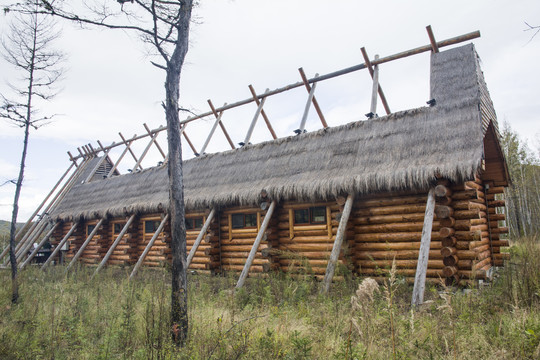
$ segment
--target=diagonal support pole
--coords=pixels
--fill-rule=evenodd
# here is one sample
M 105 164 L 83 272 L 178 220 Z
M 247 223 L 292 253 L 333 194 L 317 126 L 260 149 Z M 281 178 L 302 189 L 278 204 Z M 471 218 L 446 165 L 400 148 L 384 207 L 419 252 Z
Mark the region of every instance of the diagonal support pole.
M 164 159 L 167 157 L 166 154 L 161 147 L 157 141 L 157 136 L 156 139 L 155 138 L 154 143 L 160 153 Z M 149 128 L 145 122 L 143 125 L 147 131 L 150 136 L 152 136 L 152 132 Z M 164 128 L 165 127 L 161 126 L 157 129 L 160 130 Z M 157 131 L 156 134 L 159 134 L 160 132 L 161 131 Z
M 200 152 L 201 155 L 205 154 L 206 149 L 218 125 L 221 121 L 222 115 L 223 117 L 224 112 L 222 110 L 216 118 L 214 123 L 203 145 Z M 225 102 L 224 107 L 226 104 Z
M 28 265 L 35 256 L 41 249 L 48 240 L 52 234 L 56 229 L 60 223 L 61 222 L 56 222 L 54 225 L 45 236 L 24 262 L 23 263 L 19 265 L 19 269 L 23 269 Z
M 130 143 L 128 146 L 128 150 L 129 152 L 132 156 L 136 163 L 140 162 L 129 145 L 131 145 L 131 141 L 133 141 L 133 138 L 130 142 Z M 119 131 L 119 135 L 123 141 L 123 143 L 127 144 L 127 141 L 121 133 Z M 141 167 L 139 163 L 139 166 L 140 170 L 143 170 L 142 165 Z M 136 166 L 135 168 L 134 166 L 133 171 L 137 170 Z M 135 138 L 136 134 L 134 137 Z
M 154 243 L 159 235 L 162 231 L 169 217 L 168 213 L 163 219 L 160 224 L 158 228 L 151 239 L 150 240 L 145 249 L 139 258 L 130 275 L 129 279 L 132 280 L 136 275 L 143 262 Z
M 82 254 L 87 246 L 93 238 L 102 225 L 106 218 L 102 218 L 97 224 L 81 246 L 78 251 L 72 259 L 66 269 L 66 273 L 72 268 L 74 264 L 76 264 L 78 259 Z
M 417 307 L 423 303 L 425 287 L 426 275 L 428 265 L 429 253 L 431 242 L 431 236 L 434 216 L 435 202 L 434 189 L 431 188 L 428 194 L 425 212 L 421 241 L 414 284 L 411 304 L 413 307 Z
M 215 208 L 212 208 L 212 209 L 206 220 L 197 237 L 188 255 L 186 264 L 186 268 L 190 268 L 189 267 L 194 256 L 200 244 L 210 225 L 214 217 L 215 213 Z
M 314 97 L 314 93 L 316 88 L 317 83 L 315 82 L 314 82 L 309 93 L 307 102 L 306 103 L 305 108 L 299 129 L 295 130 L 295 133 L 300 134 L 305 132 L 305 127 L 307 120 L 311 104 Z M 319 73 L 315 73 L 315 78 L 317 78 Z
M 224 126 L 223 122 L 219 121 L 218 123 L 220 126 L 226 138 L 230 145 L 233 150 L 235 149 L 235 146 L 227 131 Z M 218 117 L 218 113 L 215 108 L 213 104 L 210 99 L 208 100 L 207 100 L 212 112 L 217 119 Z
M 236 285 L 236 289 L 240 289 L 243 286 L 248 274 L 259 247 L 267 228 L 275 208 L 276 204 L 276 200 L 273 200 L 270 205 L 265 216 L 262 224 L 249 254 L 241 274 Z
M 135 215 L 131 215 L 131 216 L 128 220 L 115 240 L 109 249 L 105 256 L 100 263 L 93 274 L 92 277 L 96 276 L 99 271 L 104 267 L 117 246 L 120 242 L 135 218 Z
M 277 136 L 268 118 L 264 109 L 261 109 L 261 114 L 273 138 L 273 139 L 277 139 Z M 252 85 L 248 86 L 255 102 L 258 106 L 260 105 L 260 101 Z
M 319 117 L 324 128 L 328 128 L 328 125 L 323 114 L 321 109 L 315 96 L 313 96 L 312 101 L 315 109 Z M 311 87 L 303 69 L 304 68 L 300 68 L 297 70 L 299 70 L 302 80 L 308 92 L 311 92 Z M 319 75 L 317 74 L 316 74 L 315 78 Z M 316 84 L 315 82 L 314 85 Z
M 248 144 L 250 140 L 256 124 L 258 118 L 263 110 L 263 107 L 266 100 L 265 96 L 260 103 L 259 103 L 255 114 L 253 118 L 245 138 L 243 143 L 240 145 L 244 146 Z M 265 92 L 266 95 L 269 91 L 269 89 L 267 88 Z
M 364 58 L 366 68 L 367 67 L 372 78 L 372 80 L 375 74 L 375 73 L 372 62 L 370 60 L 366 50 L 363 46 L 361 49 L 361 51 Z M 383 90 L 379 83 L 378 88 L 378 93 L 384 108 L 385 108 L 386 114 L 390 114 L 391 112 Z M 381 62 L 377 58 L 376 65 L 377 65 Z
M 68 232 L 60 242 L 54 250 L 53 252 L 47 260 L 42 266 L 40 269 L 45 270 L 50 263 L 51 263 L 54 258 L 67 241 L 72 234 L 76 229 L 79 224 L 79 220 L 73 224 L 73 225 Z
M 341 250 L 342 245 L 345 235 L 347 225 L 352 208 L 354 198 L 354 194 L 349 194 L 347 197 L 338 227 L 336 237 L 328 263 L 325 275 L 323 282 L 323 286 L 320 292 L 325 294 L 329 292 L 330 287 L 335 271 L 336 265 L 338 261 Z

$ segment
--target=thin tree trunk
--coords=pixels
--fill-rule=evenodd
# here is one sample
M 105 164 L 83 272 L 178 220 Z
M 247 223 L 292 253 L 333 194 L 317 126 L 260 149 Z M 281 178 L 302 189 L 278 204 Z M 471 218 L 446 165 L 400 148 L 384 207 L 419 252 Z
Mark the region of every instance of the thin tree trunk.
M 25 132 L 23 144 L 23 148 L 19 172 L 14 199 L 12 216 L 10 230 L 10 254 L 9 254 L 11 266 L 12 292 L 12 303 L 17 303 L 19 299 L 19 289 L 17 269 L 17 263 L 15 251 L 15 244 L 16 226 L 18 214 L 18 204 L 23 182 L 26 157 L 27 153 L 30 125 L 31 127 L 32 101 L 33 87 L 35 60 L 37 33 L 37 15 L 34 14 L 33 45 L 31 52 L 29 75 L 28 94 L 26 107 Z
M 178 30 L 178 38 L 174 52 L 167 64 L 166 89 L 166 101 L 165 106 L 168 131 L 168 138 L 169 154 L 168 169 L 170 192 L 171 242 L 172 258 L 171 328 L 174 343 L 179 346 L 184 346 L 187 339 L 188 329 L 187 292 L 187 254 L 183 181 L 182 155 L 178 108 L 180 75 L 185 56 L 188 50 L 188 39 L 192 5 L 192 1 L 186 1 L 181 12 Z

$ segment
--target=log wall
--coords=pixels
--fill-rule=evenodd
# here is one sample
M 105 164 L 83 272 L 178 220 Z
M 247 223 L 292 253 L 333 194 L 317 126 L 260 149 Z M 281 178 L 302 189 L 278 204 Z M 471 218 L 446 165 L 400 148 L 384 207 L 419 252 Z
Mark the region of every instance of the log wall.
M 499 237 L 509 230 L 499 225 L 506 217 L 497 210 L 504 205 L 504 201 L 495 199 L 495 195 L 503 192 L 503 188 L 490 186 L 487 190 L 480 179 L 455 185 L 441 179 L 436 189 L 436 206 L 432 232 L 427 275 L 428 280 L 437 281 L 442 278 L 451 283 L 474 279 L 486 279 L 492 266 L 502 266 L 506 256 L 500 249 L 508 245 L 508 241 Z M 428 192 L 381 194 L 356 199 L 346 230 L 338 268 L 365 276 L 379 277 L 388 274 L 395 258 L 398 274 L 410 281 L 414 280 Z M 278 205 L 261 242 L 250 270 L 251 275 L 280 270 L 289 273 L 320 278 L 324 276 L 339 224 L 344 201 L 338 198 L 333 201 L 314 203 L 285 202 Z M 254 207 L 235 207 L 217 211 L 190 265 L 190 269 L 215 273 L 242 270 L 267 211 Z M 144 231 L 145 221 L 161 221 L 163 214 L 148 214 L 135 219 L 108 261 L 109 265 L 133 265 L 139 258 L 153 235 Z M 128 219 L 108 219 L 85 249 L 80 259 L 84 264 L 97 264 L 103 257 L 115 239 L 114 224 L 119 222 L 123 225 Z M 144 261 L 145 266 L 162 266 L 171 261 L 170 240 L 170 225 L 166 224 Z M 294 210 L 316 207 L 326 208 L 326 223 L 300 225 L 294 224 Z M 86 225 L 98 223 L 94 220 L 82 224 L 69 239 L 69 249 L 65 254 L 67 262 L 74 256 L 86 238 Z M 256 226 L 234 229 L 231 224 L 233 214 L 256 214 Z M 73 224 L 66 222 L 55 231 L 53 243 L 57 244 Z M 187 230 L 186 236 L 188 254 L 199 234 L 200 229 Z M 197 217 L 206 220 L 207 212 L 187 213 L 186 219 Z

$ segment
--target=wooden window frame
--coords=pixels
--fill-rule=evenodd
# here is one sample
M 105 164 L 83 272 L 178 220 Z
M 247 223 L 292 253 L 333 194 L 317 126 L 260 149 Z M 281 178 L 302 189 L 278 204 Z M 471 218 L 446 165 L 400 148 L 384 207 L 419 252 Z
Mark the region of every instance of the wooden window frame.
M 293 210 L 293 216 L 292 221 L 295 227 L 296 226 L 300 226 L 321 225 L 326 225 L 327 223 L 327 206 L 311 206 L 307 207 L 295 209 L 291 209 Z M 308 210 L 308 217 L 309 219 L 307 223 L 296 223 L 296 212 L 299 211 L 306 211 L 304 210 Z M 313 213 L 315 208 L 320 208 L 324 209 L 324 220 L 322 221 L 314 221 L 313 218 Z
M 288 209 L 289 215 L 289 238 L 293 240 L 295 231 L 303 231 L 309 228 L 313 230 L 327 230 L 329 239 L 332 238 L 331 211 L 330 204 L 326 203 L 304 204 L 306 205 L 298 204 L 291 203 L 284 205 L 284 209 Z M 298 210 L 317 208 L 318 207 L 326 207 L 325 218 L 326 218 L 324 222 L 309 223 L 299 224 L 295 224 L 295 211 Z M 310 212 L 310 222 L 312 218 L 311 211 Z
M 202 229 L 206 221 L 206 216 L 200 215 L 201 216 L 193 215 L 191 216 L 187 216 L 185 217 L 186 225 L 186 232 L 194 232 L 192 231 L 198 232 Z M 201 220 L 201 226 L 196 228 L 195 223 L 197 220 Z M 188 221 L 192 222 L 193 226 L 192 228 L 188 229 L 187 225 Z
M 113 237 L 119 235 L 124 227 L 126 225 L 127 221 L 114 221 L 111 223 L 112 227 L 112 233 Z M 119 231 L 117 232 L 116 233 L 115 228 L 118 224 L 119 225 L 121 226 Z
M 161 218 L 147 218 L 145 219 L 141 219 L 143 223 L 143 235 L 149 235 L 154 234 L 157 230 L 162 220 Z M 155 222 L 157 225 L 154 230 L 155 231 L 149 232 L 147 232 L 146 229 L 146 223 L 149 222 Z
M 227 213 L 228 220 L 229 236 L 229 240 L 233 239 L 234 234 L 258 232 L 260 228 L 261 224 L 261 211 L 238 210 L 234 210 Z M 245 224 L 245 215 L 256 215 L 256 226 L 245 227 L 237 228 L 232 229 L 232 219 L 233 215 L 237 215 L 239 214 L 244 215 L 244 226 Z
M 95 222 L 91 223 L 87 223 L 85 227 L 86 234 L 86 238 L 88 238 L 88 237 L 95 228 L 97 224 L 98 223 Z M 92 227 L 92 229 L 88 229 L 91 227 Z

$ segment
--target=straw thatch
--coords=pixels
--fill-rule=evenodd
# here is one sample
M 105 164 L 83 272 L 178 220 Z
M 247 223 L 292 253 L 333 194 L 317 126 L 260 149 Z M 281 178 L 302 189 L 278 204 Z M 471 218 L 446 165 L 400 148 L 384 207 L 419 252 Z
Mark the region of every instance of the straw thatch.
M 483 133 L 480 106 L 480 83 L 477 57 L 472 44 L 437 54 L 432 62 L 432 95 L 437 101 L 437 105 L 395 113 L 388 116 L 280 139 L 225 152 L 201 156 L 184 162 L 184 178 L 186 205 L 187 209 L 246 204 L 254 204 L 263 188 L 274 199 L 320 200 L 347 193 L 364 194 L 375 192 L 427 188 L 437 175 L 459 182 L 473 177 L 481 165 L 483 154 Z M 116 216 L 137 212 L 146 213 L 168 208 L 168 187 L 167 168 L 162 166 L 144 171 L 76 185 L 52 215 L 58 218 L 67 219 L 81 217 L 90 218 L 107 215 Z

